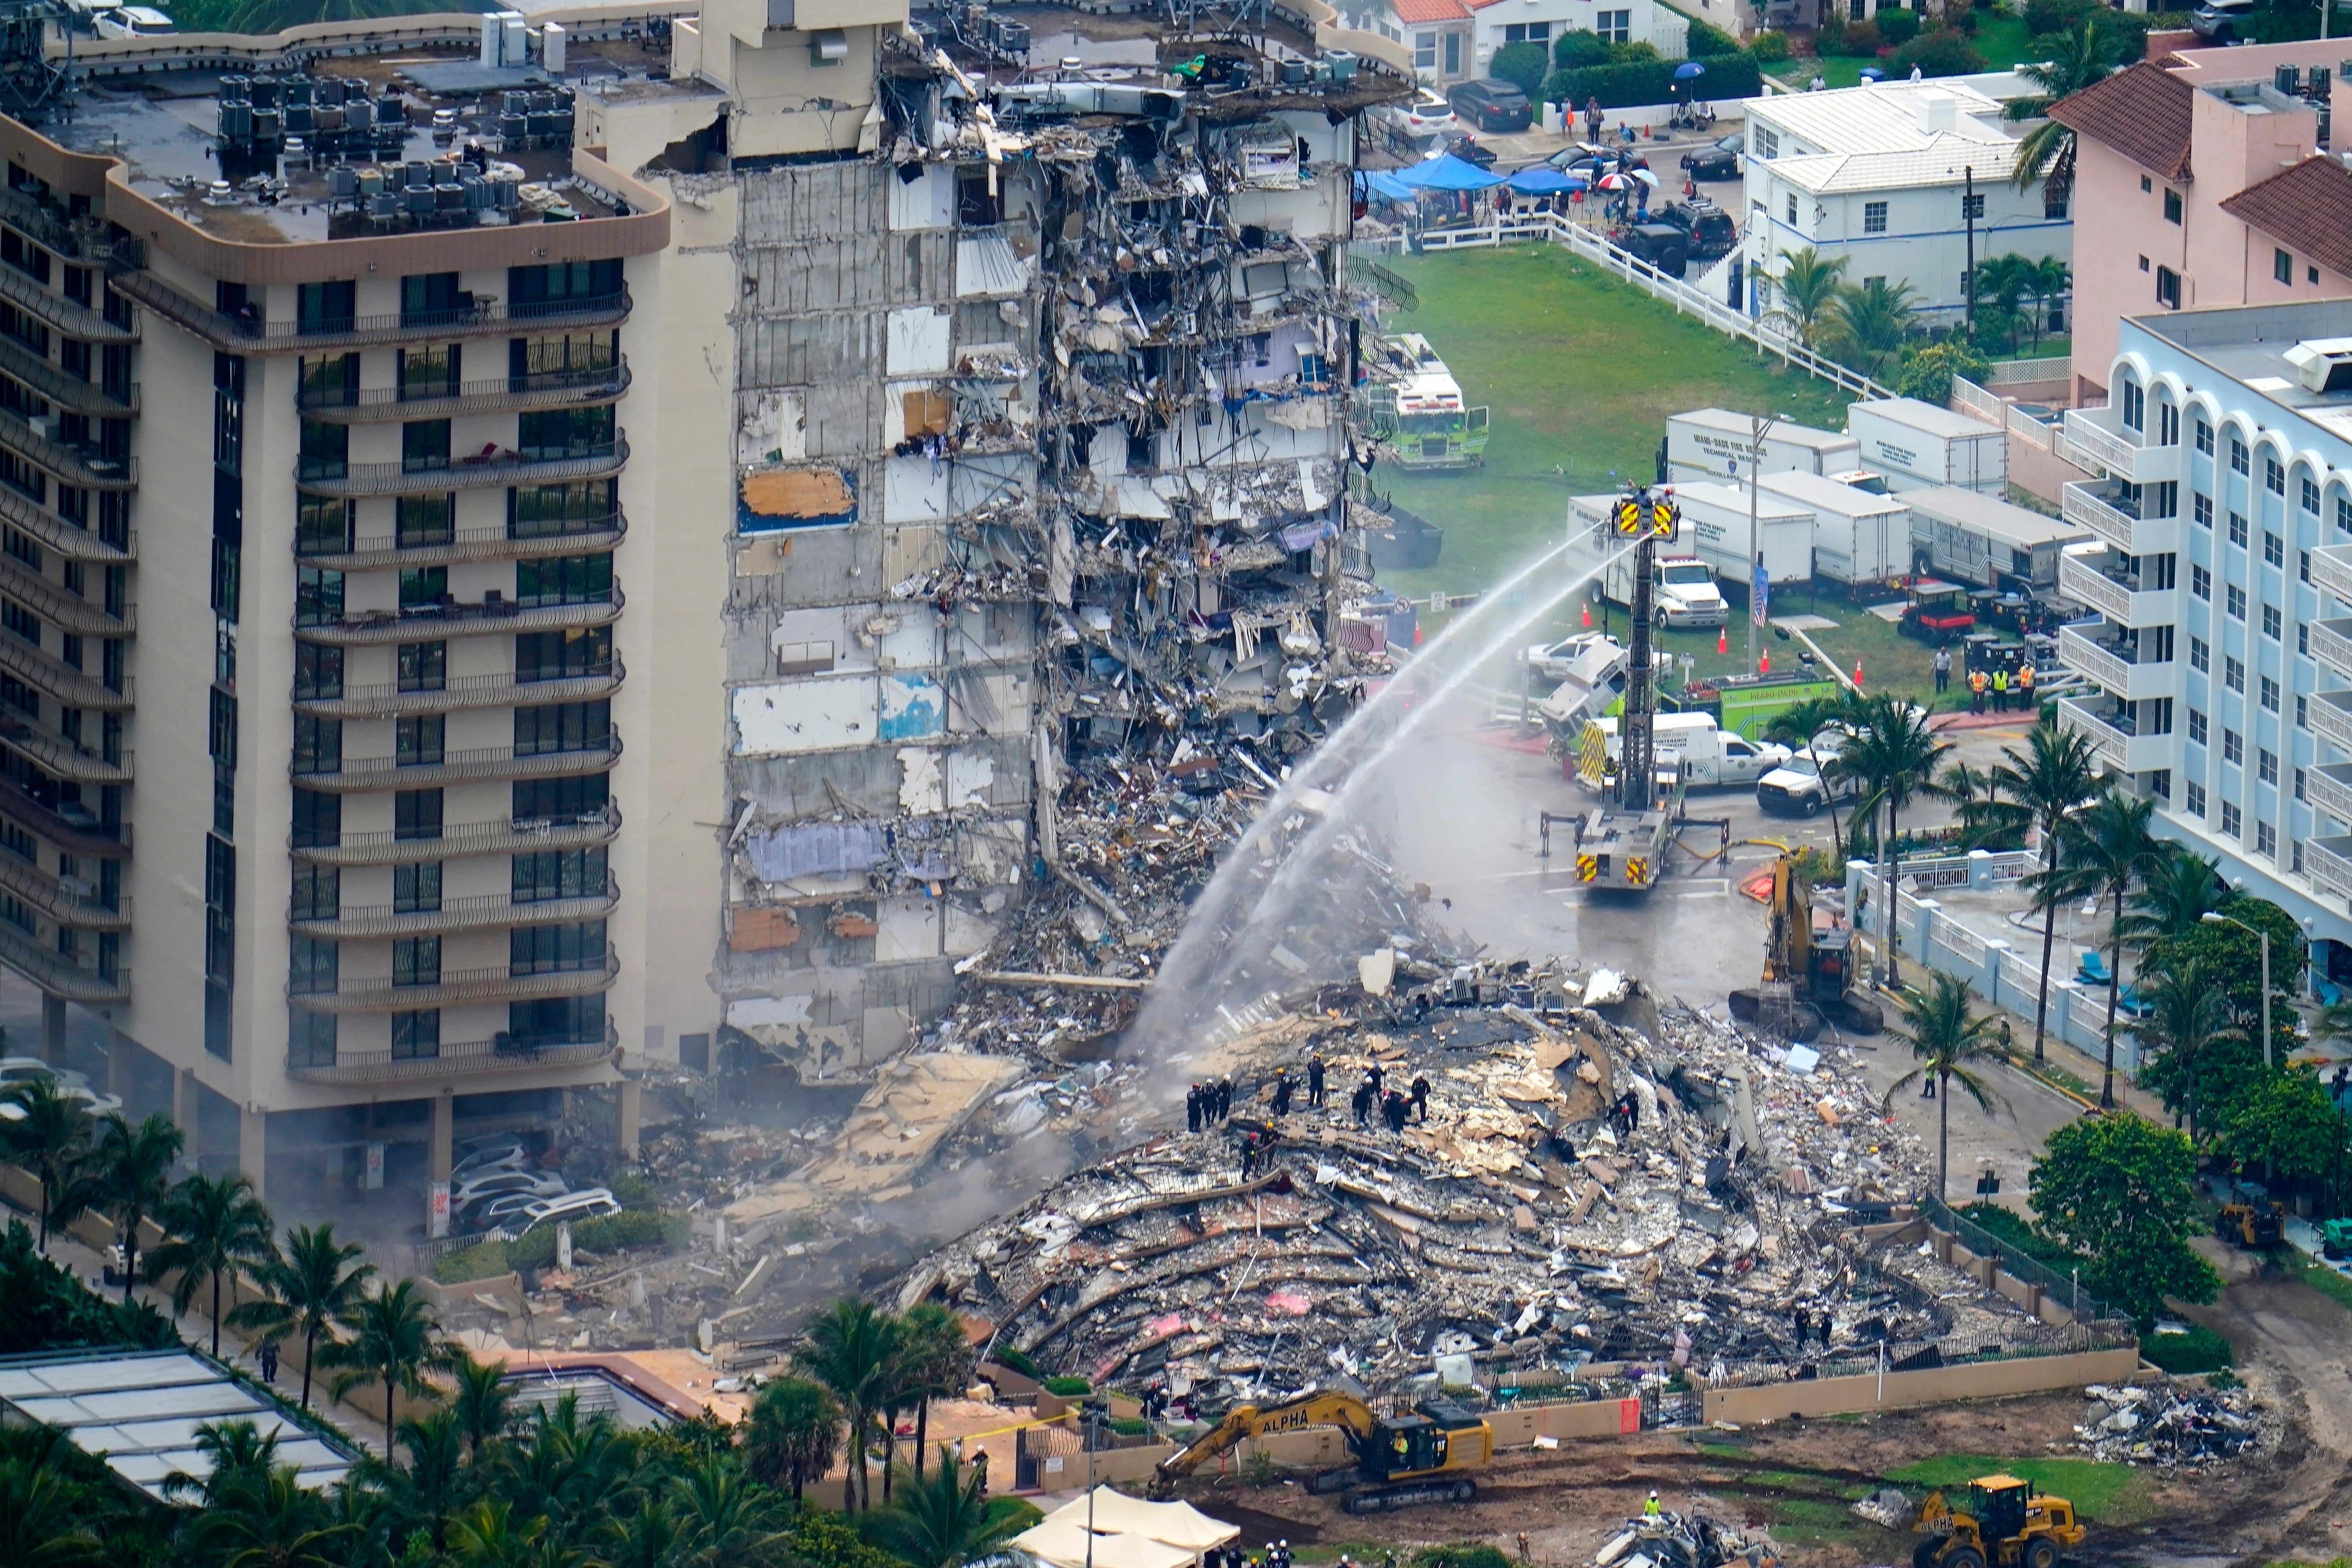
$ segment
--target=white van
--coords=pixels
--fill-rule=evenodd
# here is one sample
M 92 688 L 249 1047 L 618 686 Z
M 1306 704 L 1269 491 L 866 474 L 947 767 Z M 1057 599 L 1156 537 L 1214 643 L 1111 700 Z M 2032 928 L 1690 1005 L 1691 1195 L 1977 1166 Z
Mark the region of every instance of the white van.
M 1790 749 L 1773 742 L 1753 742 L 1735 733 L 1723 733 L 1712 713 L 1674 713 L 1656 715 L 1653 721 L 1653 743 L 1656 765 L 1663 771 L 1677 762 L 1683 766 L 1685 782 L 1691 787 L 1725 787 L 1753 784 L 1788 761 Z M 1622 760 L 1618 718 L 1611 716 L 1597 720 L 1607 738 L 1609 757 Z

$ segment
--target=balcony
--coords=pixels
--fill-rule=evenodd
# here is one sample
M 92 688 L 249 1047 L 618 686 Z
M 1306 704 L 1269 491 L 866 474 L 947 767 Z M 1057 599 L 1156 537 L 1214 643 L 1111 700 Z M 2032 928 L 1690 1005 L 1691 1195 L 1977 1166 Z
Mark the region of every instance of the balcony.
M 2178 443 L 2168 446 L 2144 446 L 2140 433 L 2122 428 L 2118 410 L 2112 406 L 2068 409 L 2065 414 L 2063 434 L 2078 457 L 2085 458 L 2115 479 L 2143 484 L 2179 479 L 2183 475 L 2182 448 Z
M 339 768 L 329 772 L 291 771 L 294 781 L 306 789 L 344 794 L 441 786 L 466 783 L 573 775 L 605 771 L 615 764 L 623 748 L 616 734 L 602 746 L 583 750 L 519 754 L 510 746 L 447 752 L 434 761 L 404 763 L 395 758 L 343 759 Z
M 2305 713 L 2308 728 L 2324 742 L 2344 752 L 2352 753 L 2352 691 L 2315 692 L 2307 700 Z
M 2061 596 L 2097 612 L 2116 625 L 2136 627 L 2173 624 L 2178 618 L 2179 595 L 2178 589 L 2143 590 L 2139 574 L 2124 571 L 2120 564 L 2090 551 L 2078 553 L 2071 549 L 2061 558 L 2057 584 Z
M 405 462 L 337 465 L 313 472 L 309 466 L 298 467 L 298 488 L 310 493 L 351 498 L 441 493 L 457 489 L 521 486 L 604 478 L 619 473 L 629 458 L 629 447 L 624 437 L 576 455 L 531 458 L 504 447 L 479 457 L 456 459 L 442 467 L 413 467 Z
M 2086 529 L 2127 555 L 2141 555 L 2179 551 L 2182 543 L 2179 518 L 2141 519 L 2137 503 L 2125 495 L 2121 482 L 2110 479 L 2087 484 L 2067 483 L 2062 489 L 2063 513 L 2066 521 Z
M 19 307 L 67 337 L 99 343 L 132 343 L 140 340 L 136 326 L 121 326 L 108 321 L 99 310 L 85 307 L 45 288 L 14 268 L 0 266 L 0 298 Z
M 2309 653 L 2326 668 L 2340 678 L 2352 679 L 2352 616 L 2333 618 L 2309 623 Z
M 364 612 L 338 622 L 305 625 L 297 621 L 294 633 L 298 640 L 350 647 L 404 643 L 420 639 L 578 628 L 611 624 L 619 617 L 625 598 L 615 584 L 607 601 L 526 606 L 498 595 L 480 603 L 467 604 L 449 599 L 436 605 Z
M 2352 544 L 2338 544 L 2315 549 L 2310 552 L 2310 574 L 2314 585 L 2347 606 L 2352 606 Z
M 104 606 L 70 592 L 28 567 L 15 556 L 0 552 L 0 592 L 36 610 L 44 621 L 78 635 L 110 637 L 129 637 L 135 631 L 136 607 L 126 605 L 121 616 L 108 613 Z
M 2317 812 L 2352 829 L 2352 763 L 2322 763 L 2306 770 L 2305 779 L 2306 801 Z
M 2057 705 L 2061 731 L 2082 734 L 2111 770 L 2134 774 L 2171 767 L 2176 752 L 2175 737 L 2169 734 L 2144 736 L 2137 734 L 2132 711 L 2109 700 L 2063 698 Z
M 310 321 L 266 321 L 257 315 L 231 316 L 210 308 L 145 271 L 128 270 L 116 273 L 110 280 L 116 291 L 228 352 L 239 353 L 322 353 L 407 343 L 426 343 L 482 336 L 507 337 L 520 332 L 564 331 L 619 325 L 627 320 L 633 305 L 628 292 L 507 306 L 484 302 L 458 309 Z
M 340 910 L 333 918 L 289 918 L 289 930 L 299 934 L 341 940 L 431 935 L 521 925 L 601 919 L 609 916 L 618 904 L 617 880 L 608 878 L 604 890 L 599 895 L 520 902 L 500 894 L 445 900 L 436 910 L 403 910 L 393 906 L 350 907 Z
M 58 416 L 46 416 L 40 427 L 10 412 L 0 411 L 0 446 L 15 451 L 65 484 L 84 489 L 116 491 L 136 489 L 140 466 L 136 458 L 115 458 L 105 455 L 96 443 L 69 444 L 52 435 Z M 9 269 L 0 265 L 0 276 Z
M 289 845 L 293 858 L 316 864 L 344 866 L 378 866 L 421 863 L 474 855 L 523 853 L 594 847 L 611 843 L 618 833 L 622 819 L 616 807 L 607 806 L 604 811 L 567 819 L 501 819 L 446 828 L 441 837 L 431 838 L 404 838 L 390 831 L 342 834 L 333 846 Z
M 0 774 L 0 813 L 56 847 L 79 857 L 100 858 L 124 858 L 131 853 L 132 834 L 129 823 L 120 823 L 110 828 L 85 806 L 73 804 L 54 810 L 39 803 L 14 781 Z
M 602 963 L 588 969 L 515 972 L 510 964 L 441 973 L 431 984 L 400 984 L 389 977 L 341 979 L 331 990 L 304 991 L 290 984 L 287 991 L 292 1005 L 306 1011 L 339 1014 L 396 1011 L 589 994 L 608 989 L 618 976 L 617 951 L 608 946 Z
M 297 540 L 296 553 L 306 563 L 345 572 L 399 567 L 417 567 L 476 561 L 520 560 L 612 550 L 626 533 L 625 515 L 617 510 L 604 517 L 522 525 L 535 531 L 516 533 L 507 525 L 450 530 L 438 535 L 372 534 L 329 542 Z
M 493 1074 L 589 1067 L 614 1056 L 618 1047 L 617 1031 L 609 1026 L 602 1040 L 560 1043 L 521 1043 L 504 1036 L 495 1040 L 440 1045 L 433 1056 L 396 1055 L 393 1052 L 339 1052 L 331 1063 L 288 1061 L 287 1076 L 296 1080 L 326 1083 L 364 1083 L 402 1081 L 457 1075 Z
M 625 669 L 616 656 L 609 672 L 523 682 L 509 672 L 451 679 L 436 689 L 404 689 L 396 683 L 347 687 L 337 696 L 304 697 L 298 691 L 291 700 L 296 711 L 315 717 L 345 719 L 395 718 L 402 715 L 519 705 L 534 706 L 611 696 L 623 683 Z M 0 663 L 5 663 L 6 637 L 0 635 Z
M 23 383 L 47 399 L 69 411 L 101 417 L 134 417 L 140 410 L 140 389 L 136 383 L 119 387 L 120 396 L 101 384 L 75 377 L 5 335 L 0 335 L 0 372 Z
M 333 423 L 355 423 L 436 418 L 482 412 L 520 411 L 556 406 L 577 406 L 615 402 L 625 395 L 633 380 L 625 357 L 613 366 L 586 371 L 531 374 L 460 383 L 452 390 L 431 395 L 407 394 L 400 387 L 373 388 L 358 391 L 299 389 L 297 405 L 307 419 Z
M 103 974 L 42 946 L 14 925 L 0 921 L 0 963 L 26 976 L 46 994 L 89 1004 L 116 1004 L 129 1002 L 131 992 L 131 972 L 119 964 L 110 973 Z
M 2305 874 L 2318 889 L 2341 897 L 2352 896 L 2352 835 L 2309 837 L 2303 842 Z
M 2133 700 L 2178 695 L 2178 664 L 2174 661 L 2141 663 L 2133 640 L 2110 635 L 2118 630 L 2101 619 L 2071 624 L 2060 628 L 2059 655 L 2067 667 L 2100 687 L 2111 697 Z
M 68 521 L 39 507 L 11 488 L 0 484 L 0 520 L 18 528 L 49 550 L 71 560 L 109 564 L 127 564 L 136 560 L 137 531 L 128 531 L 123 547 L 116 546 L 89 529 Z
M 131 677 L 124 676 L 120 691 L 9 633 L 0 633 L 0 668 L 8 670 L 68 707 L 100 711 L 128 711 L 133 707 Z
M 32 760 L 55 778 L 79 784 L 124 785 L 133 783 L 133 752 L 121 751 L 115 761 L 41 727 L 12 710 L 0 710 L 0 742 Z

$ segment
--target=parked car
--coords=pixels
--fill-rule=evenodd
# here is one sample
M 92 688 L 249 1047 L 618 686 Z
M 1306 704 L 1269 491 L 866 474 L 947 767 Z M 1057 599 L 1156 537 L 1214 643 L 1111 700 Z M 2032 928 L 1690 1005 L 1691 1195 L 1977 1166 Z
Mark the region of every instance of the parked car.
M 535 1198 L 559 1195 L 570 1189 L 568 1184 L 560 1176 L 526 1170 L 503 1168 L 476 1173 L 453 1189 L 451 1199 L 453 1209 L 461 1211 L 487 1198 L 518 1193 Z
M 1414 138 L 1440 135 L 1458 129 L 1459 122 L 1454 110 L 1444 96 L 1430 87 L 1421 87 L 1410 100 L 1401 103 L 1382 106 L 1374 111 L 1395 128 Z
M 1546 161 L 1547 166 L 1595 180 L 1609 173 L 1649 167 L 1646 158 L 1630 149 L 1607 147 L 1597 143 L 1585 142 L 1573 145 L 1550 155 Z
M 2254 15 L 2253 0 L 2200 0 L 2190 14 L 2190 28 L 2197 36 L 2219 43 L 2235 43 Z
M 1719 142 L 1697 149 L 1682 156 L 1680 165 L 1694 180 L 1705 182 L 1730 181 L 1740 178 L 1742 174 L 1742 155 L 1736 145 L 1727 146 Z M 1727 139 L 1737 144 L 1739 138 Z
M 607 1188 L 594 1187 L 536 1201 L 520 1211 L 520 1225 L 518 1234 L 526 1233 L 541 1223 L 572 1222 L 622 1213 L 622 1206 Z
M 504 1226 L 510 1229 L 525 1209 L 535 1204 L 551 1201 L 546 1197 L 525 1190 L 490 1194 L 464 1208 L 452 1207 L 457 1216 L 456 1228 L 466 1233 L 478 1233 Z
M 530 1161 L 529 1148 L 520 1139 L 511 1136 L 471 1141 L 468 1144 L 459 1146 L 451 1176 L 453 1184 L 462 1183 L 470 1176 L 494 1170 L 527 1168 Z
M 63 1095 L 81 1100 L 90 1116 L 100 1116 L 122 1110 L 121 1098 L 97 1090 L 84 1074 L 69 1069 L 59 1069 L 36 1057 L 0 1057 L 0 1092 L 16 1084 L 40 1078 L 52 1080 Z
M 1684 230 L 1689 237 L 1689 257 L 1707 261 L 1727 255 L 1738 246 L 1738 231 L 1730 216 L 1713 202 L 1704 197 L 1696 197 L 1685 202 L 1671 204 L 1653 216 L 1658 220 Z
M 1832 800 L 1843 803 L 1853 799 L 1859 794 L 1860 783 L 1853 776 L 1824 773 L 1826 765 L 1834 760 L 1835 752 L 1820 750 L 1817 746 L 1799 752 L 1757 782 L 1758 808 L 1768 814 L 1778 813 L 1814 816 Z
M 1465 81 L 1454 87 L 1446 96 L 1454 113 L 1477 130 L 1492 132 L 1511 132 L 1528 130 L 1533 122 L 1534 107 L 1525 93 L 1513 83 L 1492 79 Z
M 1622 227 L 1611 237 L 1616 244 L 1667 277 L 1679 279 L 1685 277 L 1692 252 L 1691 237 L 1682 228 L 1668 223 L 1655 221 Z
M 1478 142 L 1475 136 L 1465 132 L 1459 135 L 1449 143 L 1440 141 L 1439 150 L 1484 170 L 1491 171 L 1497 161 L 1495 153 Z

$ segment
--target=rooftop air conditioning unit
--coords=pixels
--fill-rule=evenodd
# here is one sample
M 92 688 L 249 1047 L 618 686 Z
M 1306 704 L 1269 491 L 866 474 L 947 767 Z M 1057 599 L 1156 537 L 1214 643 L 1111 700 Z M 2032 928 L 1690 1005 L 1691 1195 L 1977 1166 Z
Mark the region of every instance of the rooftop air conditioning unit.
M 2284 357 L 2302 386 L 2314 394 L 2352 393 L 2352 337 L 2303 342 L 2284 353 Z

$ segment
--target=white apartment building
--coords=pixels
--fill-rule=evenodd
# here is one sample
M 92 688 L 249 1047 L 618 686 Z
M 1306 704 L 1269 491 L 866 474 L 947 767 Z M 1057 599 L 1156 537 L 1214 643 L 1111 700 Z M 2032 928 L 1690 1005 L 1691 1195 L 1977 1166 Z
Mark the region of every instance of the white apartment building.
M 1845 281 L 1859 284 L 1874 278 L 1910 285 L 1913 308 L 1933 324 L 1949 321 L 1963 310 L 1971 228 L 1977 260 L 2006 254 L 2071 260 L 2073 234 L 2063 195 L 2053 197 L 2039 182 L 2021 192 L 2013 183 L 2018 127 L 2001 120 L 2001 100 L 1968 81 L 1937 79 L 1748 100 L 1744 245 L 1753 313 L 1772 310 L 1771 281 L 1785 267 L 1784 256 L 1807 247 L 1846 262 Z

